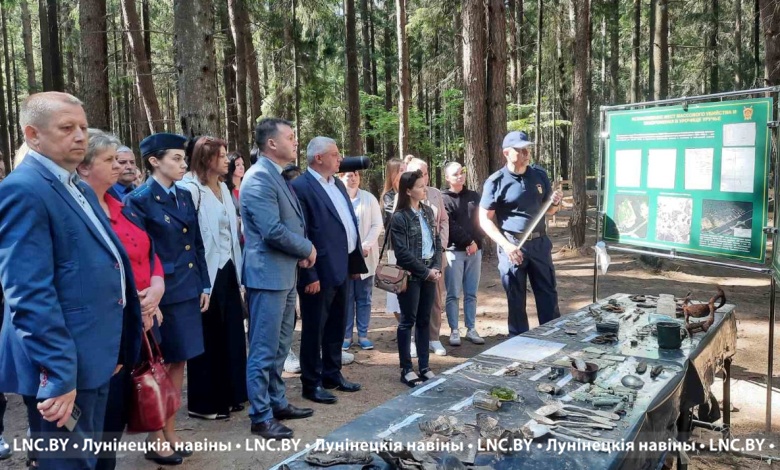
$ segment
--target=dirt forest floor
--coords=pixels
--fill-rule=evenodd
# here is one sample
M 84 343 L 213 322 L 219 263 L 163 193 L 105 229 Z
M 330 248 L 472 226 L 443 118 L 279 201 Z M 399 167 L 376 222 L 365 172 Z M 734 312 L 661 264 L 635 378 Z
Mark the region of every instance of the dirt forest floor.
M 610 271 L 600 284 L 601 298 L 617 293 L 652 294 L 666 293 L 681 296 L 692 290 L 695 299 L 706 300 L 713 294 L 715 284 L 723 285 L 729 302 L 737 306 L 738 330 L 737 353 L 732 367 L 733 435 L 740 438 L 751 437 L 766 438 L 775 444 L 775 450 L 764 449 L 763 454 L 780 461 L 780 356 L 775 360 L 773 402 L 773 434 L 764 434 L 768 322 L 769 284 L 768 278 L 738 271 L 670 262 L 665 262 L 661 272 L 648 267 L 632 257 L 613 253 Z M 369 336 L 376 348 L 368 352 L 352 347 L 356 361 L 343 369 L 346 377 L 363 385 L 363 391 L 354 394 L 338 393 L 339 402 L 335 405 L 314 404 L 301 398 L 301 385 L 297 376 L 286 374 L 287 396 L 294 405 L 315 408 L 314 418 L 287 423 L 303 443 L 313 442 L 384 402 L 409 390 L 399 380 L 394 318 L 384 312 L 385 298 L 382 291 L 375 290 Z M 235 413 L 229 420 L 217 422 L 189 419 L 184 405 L 178 414 L 177 429 L 184 440 L 232 442 L 232 452 L 201 452 L 186 460 L 181 469 L 267 469 L 295 452 L 251 452 L 234 448 L 251 437 L 247 412 Z M 484 260 L 478 300 L 477 327 L 486 340 L 486 345 L 476 346 L 464 340 L 462 347 L 449 347 L 445 336 L 441 338 L 449 353 L 444 358 L 431 354 L 431 366 L 438 373 L 461 363 L 507 338 L 506 299 L 497 274 L 495 259 L 488 258 Z M 592 256 L 561 251 L 568 240 L 567 217 L 559 216 L 555 227 L 549 228 L 554 247 L 561 312 L 565 315 L 590 303 L 592 292 Z M 693 455 L 692 469 L 755 469 L 772 467 L 770 462 L 715 454 Z M 9 396 L 5 437 L 10 443 L 25 437 L 26 417 L 20 397 Z M 119 453 L 119 469 L 154 469 L 157 465 L 144 459 L 142 453 Z M 25 464 L 23 452 L 16 452 L 11 459 L 0 463 L 0 468 L 23 469 Z M 532 327 L 536 326 L 535 306 L 529 295 L 529 315 Z M 708 439 L 715 436 L 696 429 L 693 438 Z M 720 399 L 722 387 L 719 380 L 712 389 Z M 299 349 L 300 321 L 293 349 Z M 444 318 L 442 334 L 450 334 Z M 130 440 L 140 440 L 144 436 L 124 436 Z

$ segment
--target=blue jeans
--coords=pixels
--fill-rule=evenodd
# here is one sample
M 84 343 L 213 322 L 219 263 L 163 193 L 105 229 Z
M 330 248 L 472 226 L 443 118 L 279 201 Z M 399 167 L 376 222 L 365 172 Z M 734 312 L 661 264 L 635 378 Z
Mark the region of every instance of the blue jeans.
M 348 281 L 351 285 L 347 301 L 347 314 L 344 338 L 351 341 L 353 332 L 353 327 L 356 318 L 358 338 L 366 338 L 369 326 L 372 302 L 373 275 L 365 279 Z
M 447 265 L 444 273 L 446 289 L 446 304 L 445 309 L 449 326 L 452 331 L 458 328 L 458 302 L 462 291 L 464 295 L 463 305 L 465 325 L 467 329 L 474 329 L 476 316 L 477 296 L 481 273 L 482 249 L 468 257 L 465 251 L 446 251 Z
M 289 352 L 293 337 L 296 297 L 296 291 L 294 287 L 288 291 L 263 290 L 247 288 L 247 300 L 250 316 L 249 343 L 249 352 L 247 360 L 247 390 L 250 403 L 249 417 L 254 424 L 273 418 L 273 410 L 285 409 L 288 404 L 285 394 L 285 384 L 281 377 L 285 359 Z

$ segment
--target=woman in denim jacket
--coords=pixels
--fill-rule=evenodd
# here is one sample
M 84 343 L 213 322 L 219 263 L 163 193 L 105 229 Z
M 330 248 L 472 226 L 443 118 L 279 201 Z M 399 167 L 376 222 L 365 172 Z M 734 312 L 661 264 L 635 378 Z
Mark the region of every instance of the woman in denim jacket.
M 397 260 L 396 264 L 411 273 L 406 290 L 398 295 L 401 313 L 401 317 L 397 331 L 397 339 L 401 371 L 401 382 L 411 387 L 436 376 L 429 368 L 429 325 L 436 289 L 436 283 L 441 276 L 442 249 L 439 236 L 435 231 L 434 215 L 431 209 L 420 202 L 426 199 L 425 181 L 420 171 L 403 173 L 400 179 L 397 205 L 390 221 L 390 239 Z M 419 371 L 419 375 L 414 372 L 410 353 L 411 331 L 415 327 Z

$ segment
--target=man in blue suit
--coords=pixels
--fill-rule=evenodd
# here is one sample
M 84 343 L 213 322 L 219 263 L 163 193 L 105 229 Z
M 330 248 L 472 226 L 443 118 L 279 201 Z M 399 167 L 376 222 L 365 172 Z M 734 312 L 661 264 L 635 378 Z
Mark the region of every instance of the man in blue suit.
M 309 237 L 318 251 L 319 257 L 316 266 L 301 270 L 298 286 L 301 308 L 302 331 L 300 352 L 304 398 L 321 403 L 331 404 L 337 401 L 337 397 L 325 389 L 335 389 L 347 392 L 360 391 L 360 385 L 346 380 L 341 372 L 341 345 L 345 328 L 349 280 L 367 272 L 353 207 L 342 182 L 334 177 L 343 158 L 334 140 L 326 137 L 314 137 L 307 147 L 308 170 L 293 181 L 292 185 L 303 208 Z
M 48 92 L 31 95 L 23 102 L 20 111 L 20 124 L 30 150 L 23 162 L 0 186 L 0 279 L 6 299 L 4 324 L 0 336 L 0 391 L 23 394 L 33 437 L 53 438 L 70 439 L 67 452 L 50 447 L 39 455 L 38 466 L 43 469 L 90 469 L 95 467 L 96 456 L 83 450 L 79 443 L 85 439 L 100 440 L 111 376 L 122 367 L 132 367 L 138 356 L 142 327 L 140 308 L 128 258 L 91 189 L 74 178 L 76 168 L 83 159 L 87 145 L 87 121 L 81 102 L 70 94 Z
M 306 230 L 303 212 L 291 188 L 281 175 L 284 166 L 296 159 L 297 140 L 290 121 L 267 117 L 259 122 L 255 131 L 255 139 L 260 152 L 259 160 L 246 172 L 240 188 L 240 205 L 245 241 L 242 279 L 245 286 L 250 317 L 249 348 L 247 363 L 247 387 L 250 403 L 251 432 L 267 439 L 290 439 L 294 432 L 279 420 L 305 418 L 314 414 L 310 408 L 298 408 L 288 403 L 281 374 L 293 339 L 296 296 L 296 282 L 298 266 L 311 267 L 316 262 L 317 250 L 305 236 Z

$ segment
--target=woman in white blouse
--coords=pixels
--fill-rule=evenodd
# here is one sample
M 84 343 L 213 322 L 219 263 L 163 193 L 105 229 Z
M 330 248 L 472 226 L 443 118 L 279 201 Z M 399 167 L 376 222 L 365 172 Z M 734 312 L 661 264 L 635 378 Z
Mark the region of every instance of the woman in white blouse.
M 208 272 L 212 287 L 210 307 L 202 316 L 205 353 L 188 361 L 188 407 L 190 416 L 205 419 L 226 419 L 231 411 L 242 411 L 247 400 L 246 387 L 246 346 L 243 322 L 243 312 L 240 288 L 240 278 L 242 258 L 239 237 L 237 214 L 230 192 L 223 180 L 228 171 L 228 161 L 225 141 L 205 136 L 197 139 L 190 156 L 191 178 L 181 185 L 192 193 L 193 202 L 197 211 L 201 233 L 204 245 Z
M 358 343 L 363 350 L 373 349 L 374 345 L 367 337 L 370 318 L 372 301 L 373 277 L 379 261 L 379 253 L 378 238 L 384 225 L 381 211 L 378 201 L 370 192 L 360 189 L 361 176 L 359 172 L 344 172 L 341 177 L 342 181 L 345 185 L 356 215 L 363 253 L 368 270 L 367 274 L 362 274 L 360 279 L 350 279 L 351 287 L 348 302 L 346 327 L 342 349 L 347 349 L 352 345 L 353 337 L 353 325 L 357 323 L 358 337 Z

